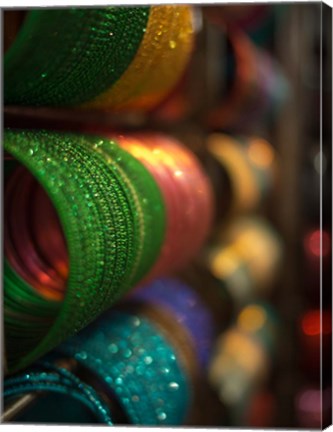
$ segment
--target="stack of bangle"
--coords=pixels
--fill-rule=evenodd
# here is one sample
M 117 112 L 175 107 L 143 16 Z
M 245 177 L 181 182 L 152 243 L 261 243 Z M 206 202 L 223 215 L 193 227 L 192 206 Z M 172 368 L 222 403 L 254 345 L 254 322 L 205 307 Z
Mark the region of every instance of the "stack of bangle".
M 264 201 L 272 187 L 276 176 L 277 158 L 275 151 L 268 141 L 257 137 L 235 137 L 217 133 L 209 136 L 207 142 L 208 151 L 218 162 L 223 168 L 227 174 L 231 189 L 231 198 L 228 211 L 231 213 L 241 213 L 256 210 Z
M 41 225 L 25 223 L 23 216 L 31 218 L 38 213 L 37 207 L 30 213 L 28 205 L 38 205 L 38 199 L 27 202 L 18 200 L 20 187 L 16 184 L 16 192 L 5 197 L 8 212 L 5 216 L 6 231 L 5 246 L 6 263 L 5 268 L 4 309 L 7 353 L 10 372 L 24 367 L 70 335 L 82 328 L 107 308 L 128 288 L 138 283 L 149 270 L 159 253 L 164 236 L 165 220 L 164 202 L 155 181 L 143 165 L 111 141 L 100 138 L 42 131 L 5 131 L 4 149 L 26 168 L 18 176 L 33 194 L 41 185 L 52 203 L 60 222 L 44 221 Z M 67 263 L 68 269 L 62 273 L 56 268 L 49 272 L 57 257 L 48 262 L 50 253 L 45 255 L 45 246 L 40 248 L 42 232 L 36 237 L 35 230 L 47 230 L 49 226 L 51 230 L 61 225 L 67 252 L 63 257 L 62 266 Z M 37 289 L 42 285 L 48 294 L 53 291 L 52 284 L 61 281 L 55 296 L 44 296 L 45 291 Z M 35 177 L 34 181 L 26 180 L 29 173 Z M 21 242 L 18 233 L 22 235 Z
M 244 217 L 238 218 L 231 222 L 227 226 L 223 226 L 217 234 L 217 240 L 206 248 L 203 253 L 203 259 L 207 267 L 216 278 L 221 281 L 233 300 L 236 307 L 239 308 L 259 297 L 267 297 L 267 294 L 271 292 L 273 282 L 281 263 L 282 255 L 282 241 L 278 234 L 268 222 L 262 218 L 252 216 Z
M 140 301 L 147 302 L 155 307 L 166 311 L 171 314 L 176 321 L 185 328 L 194 343 L 195 352 L 200 368 L 204 369 L 206 368 L 210 358 L 213 341 L 216 335 L 216 327 L 211 313 L 208 307 L 194 289 L 177 279 L 171 278 L 161 278 L 155 280 L 151 283 L 129 294 L 126 299 L 128 301 Z
M 250 133 L 257 130 L 259 124 L 269 120 L 276 114 L 288 96 L 288 83 L 278 63 L 273 60 L 265 51 L 256 47 L 247 36 L 237 29 L 233 29 L 228 35 L 228 45 L 230 49 L 228 57 L 228 62 L 231 73 L 226 94 L 221 96 L 215 107 L 204 117 L 207 124 L 210 128 L 235 130 Z
M 209 372 L 209 380 L 218 393 L 222 401 L 233 410 L 243 404 L 251 395 L 257 391 L 267 378 L 271 360 L 276 348 L 278 319 L 275 310 L 267 304 L 263 303 L 252 303 L 241 310 L 234 325 L 226 332 L 221 335 L 217 340 L 215 348 L 215 353 L 211 360 Z
M 147 277 L 150 279 L 183 268 L 196 254 L 202 246 L 208 235 L 211 227 L 213 216 L 213 194 L 211 185 L 198 160 L 191 152 L 175 139 L 165 136 L 154 134 L 143 134 L 134 136 L 118 136 L 116 139 L 122 147 L 144 164 L 155 179 L 160 188 L 166 204 L 167 218 L 166 234 L 160 257 Z
M 146 315 L 146 311 L 138 307 L 109 312 L 85 329 L 79 334 L 57 348 L 58 355 L 73 358 L 99 380 L 114 394 L 126 415 L 131 423 L 142 425 L 179 425 L 184 421 L 189 407 L 191 395 L 189 382 L 190 376 L 181 352 L 187 347 L 178 344 L 178 351 L 161 324 Z
M 41 106 L 79 106 L 90 109 L 141 110 L 150 109 L 159 103 L 173 88 L 184 71 L 192 51 L 193 37 L 192 11 L 190 6 L 163 6 L 125 7 L 116 6 L 100 8 L 37 9 L 27 12 L 17 35 L 5 55 L 4 62 L 4 79 L 6 83 L 4 98 L 6 104 Z
M 62 367 L 56 365 L 47 361 L 43 361 L 34 365 L 31 369 L 27 370 L 23 373 L 8 378 L 4 380 L 4 392 L 3 394 L 5 403 L 9 403 L 13 399 L 29 394 L 34 395 L 38 398 L 38 393 L 49 394 L 56 393 L 71 398 L 71 402 L 75 401 L 79 402 L 80 409 L 78 414 L 77 423 L 81 423 L 83 414 L 87 408 L 91 413 L 96 422 L 109 425 L 113 425 L 111 418 L 110 411 L 106 403 L 92 387 L 82 381 L 75 375 Z M 56 423 L 62 423 L 61 416 L 56 419 Z

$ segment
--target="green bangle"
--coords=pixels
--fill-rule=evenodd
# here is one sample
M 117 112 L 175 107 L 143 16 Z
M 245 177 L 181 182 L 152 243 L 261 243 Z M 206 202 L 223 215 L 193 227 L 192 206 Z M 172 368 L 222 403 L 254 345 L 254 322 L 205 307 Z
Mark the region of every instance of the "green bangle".
M 132 191 L 135 201 L 133 207 L 133 211 L 137 212 L 142 218 L 141 231 L 140 255 L 142 258 L 138 263 L 136 272 L 131 279 L 132 286 L 138 283 L 148 272 L 158 257 L 155 251 L 159 251 L 163 243 L 166 223 L 165 208 L 164 202 L 160 190 L 157 186 L 155 181 L 149 171 L 144 167 L 142 163 L 133 157 L 124 150 L 120 153 L 120 148 L 116 142 L 112 140 L 99 139 L 94 146 L 95 151 L 103 155 L 116 175 L 119 173 L 123 176 L 124 182 L 128 188 Z M 117 160 L 117 167 L 112 161 Z
M 150 11 L 150 7 L 117 7 L 95 8 L 38 9 L 30 11 L 15 41 L 4 57 L 4 79 L 5 83 L 4 98 L 6 104 L 65 106 L 83 103 L 102 93 L 118 80 L 131 63 L 139 47 L 145 33 Z
M 52 317 L 54 321 L 47 319 L 41 330 L 35 316 L 44 316 L 43 310 L 37 313 L 35 309 L 44 306 L 35 304 L 33 309 L 25 309 L 31 323 L 25 327 L 19 317 L 23 311 L 15 308 L 16 303 L 20 304 L 20 297 L 28 296 L 28 300 L 34 304 L 38 295 L 23 281 L 6 264 L 5 269 L 5 317 L 7 350 L 9 370 L 14 371 L 24 367 L 71 335 L 85 326 L 115 301 L 123 291 L 137 283 L 158 256 L 163 239 L 165 224 L 165 209 L 160 191 L 148 171 L 137 161 L 114 143 L 97 137 L 42 131 L 10 131 L 4 133 L 4 148 L 28 169 L 47 192 L 58 214 L 67 243 L 70 266 L 64 302 L 49 303 L 53 313 L 43 318 Z M 28 331 L 35 326 L 37 333 Z

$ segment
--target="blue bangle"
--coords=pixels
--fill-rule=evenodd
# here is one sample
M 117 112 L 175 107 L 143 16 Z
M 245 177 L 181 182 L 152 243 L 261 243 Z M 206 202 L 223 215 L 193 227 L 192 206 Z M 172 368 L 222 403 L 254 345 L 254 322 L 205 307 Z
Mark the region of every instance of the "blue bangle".
M 152 323 L 149 319 L 134 313 L 112 311 L 96 321 L 78 335 L 61 345 L 57 350 L 58 354 L 72 357 L 79 363 L 87 368 L 101 379 L 103 383 L 114 393 L 131 423 L 142 425 L 180 425 L 184 421 L 190 402 L 190 390 L 189 381 L 173 348 Z
M 145 286 L 138 289 L 127 296 L 126 300 L 136 300 L 147 302 L 162 308 L 172 313 L 174 319 L 187 330 L 194 343 L 197 359 L 201 367 L 206 369 L 210 358 L 214 339 L 216 335 L 217 330 L 214 325 L 213 318 L 211 313 L 195 290 L 186 284 L 176 279 L 170 278 L 160 278 Z

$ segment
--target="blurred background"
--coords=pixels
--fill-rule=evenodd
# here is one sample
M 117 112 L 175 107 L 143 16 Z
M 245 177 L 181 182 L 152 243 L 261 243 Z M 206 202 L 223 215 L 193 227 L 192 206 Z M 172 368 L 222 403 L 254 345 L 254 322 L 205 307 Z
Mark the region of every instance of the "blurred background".
M 187 69 L 170 95 L 150 112 L 115 114 L 111 119 L 107 114 L 83 113 L 64 114 L 60 111 L 41 110 L 21 112 L 14 107 L 5 107 L 5 124 L 14 127 L 55 127 L 59 129 L 85 130 L 87 121 L 97 130 L 157 131 L 174 136 L 197 156 L 212 185 L 215 205 L 214 223 L 205 245 L 187 267 L 175 273 L 177 278 L 195 289 L 214 318 L 217 329 L 206 372 L 196 380 L 194 403 L 184 424 L 213 427 L 234 426 L 239 427 L 312 428 L 323 427 L 331 422 L 332 376 L 332 266 L 331 220 L 332 138 L 332 16 L 330 8 L 322 3 L 239 4 L 194 6 L 193 11 L 195 44 Z M 5 39 L 10 43 L 10 30 L 17 22 L 7 11 Z M 36 419 L 30 412 L 19 417 L 22 422 Z

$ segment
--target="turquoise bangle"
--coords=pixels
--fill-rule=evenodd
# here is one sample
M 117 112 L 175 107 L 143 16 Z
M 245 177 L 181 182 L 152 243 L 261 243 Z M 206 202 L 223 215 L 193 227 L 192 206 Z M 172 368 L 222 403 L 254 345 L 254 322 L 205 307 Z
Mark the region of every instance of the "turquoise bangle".
M 64 368 L 58 367 L 50 363 L 44 362 L 36 365 L 33 369 L 27 370 L 22 374 L 8 378 L 4 382 L 4 392 L 3 394 L 5 402 L 14 397 L 20 397 L 26 394 L 33 394 L 41 391 L 55 393 L 60 393 L 70 397 L 80 402 L 90 410 L 95 417 L 97 421 L 109 425 L 113 425 L 111 418 L 110 411 L 107 405 L 92 387 L 83 382 L 76 376 Z M 61 417 L 57 420 L 61 423 Z
M 86 367 L 103 381 L 116 395 L 120 404 L 133 424 L 144 425 L 180 425 L 184 421 L 190 402 L 190 391 L 188 379 L 179 360 L 173 348 L 150 320 L 136 313 L 113 311 L 91 325 L 75 337 L 62 344 L 56 351 L 62 356 L 72 357 Z
M 141 164 L 113 143 L 99 138 L 42 131 L 5 131 L 4 148 L 24 165 L 41 184 L 49 196 L 58 214 L 67 243 L 70 267 L 64 302 L 47 303 L 48 311 L 42 325 L 36 315 L 45 315 L 43 311 L 44 305 L 36 304 L 32 310 L 21 311 L 20 300 L 23 295 L 28 295 L 30 302 L 37 302 L 38 296 L 32 294 L 32 288 L 6 265 L 5 270 L 5 314 L 6 348 L 9 370 L 12 372 L 24 367 L 57 345 L 66 338 L 84 327 L 104 310 L 110 307 L 121 294 L 136 283 L 151 266 L 158 255 L 163 240 L 165 223 L 165 210 L 161 194 L 153 179 Z

